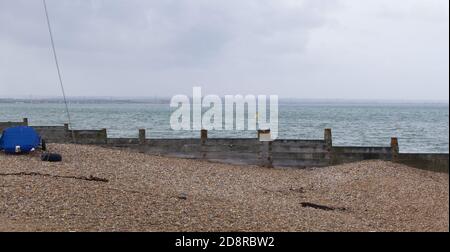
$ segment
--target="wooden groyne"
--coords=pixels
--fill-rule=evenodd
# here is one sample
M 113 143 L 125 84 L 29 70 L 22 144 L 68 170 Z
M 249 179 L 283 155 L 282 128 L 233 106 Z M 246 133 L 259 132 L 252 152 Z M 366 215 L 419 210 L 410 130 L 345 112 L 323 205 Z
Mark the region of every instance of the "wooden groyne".
M 67 124 L 60 126 L 32 126 L 48 143 L 74 143 L 73 136 L 76 144 L 84 144 L 99 145 L 112 148 L 124 148 L 145 153 L 176 157 L 206 160 L 234 164 L 248 164 L 269 167 L 293 167 L 297 168 L 320 167 L 374 159 L 391 161 L 405 164 L 421 169 L 449 173 L 449 153 L 400 153 L 397 138 L 392 138 L 389 146 L 383 147 L 375 147 L 337 146 L 333 145 L 331 129 L 324 129 L 324 139 L 312 140 L 293 140 L 279 139 L 272 141 L 267 136 L 271 132 L 267 130 L 255 132 L 255 139 L 233 138 L 208 138 L 208 133 L 205 129 L 199 132 L 199 138 L 159 139 L 147 139 L 145 129 L 140 129 L 137 138 L 109 138 L 106 129 L 94 130 L 70 130 Z M 0 122 L 0 131 L 8 127 L 30 125 L 26 118 L 19 122 Z

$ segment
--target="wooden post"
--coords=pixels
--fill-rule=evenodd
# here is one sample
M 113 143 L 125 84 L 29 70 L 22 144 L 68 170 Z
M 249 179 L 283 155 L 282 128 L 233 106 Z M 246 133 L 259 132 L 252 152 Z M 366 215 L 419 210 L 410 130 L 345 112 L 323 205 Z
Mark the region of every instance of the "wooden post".
M 392 157 L 392 161 L 396 161 L 398 160 L 399 152 L 399 147 L 398 138 L 394 137 L 392 137 L 391 140 L 391 147 Z
M 206 143 L 208 136 L 208 131 L 205 129 L 201 129 L 200 133 L 201 142 L 200 147 L 200 151 L 203 159 L 206 159 L 207 157 L 207 148 Z
M 332 165 L 334 161 L 333 151 L 332 144 L 332 132 L 331 128 L 326 128 L 324 131 L 324 136 L 325 146 L 326 150 L 325 159 L 328 160 L 329 165 Z
M 332 130 L 330 128 L 326 128 L 324 131 L 324 137 L 325 143 L 327 147 L 328 150 L 330 151 L 332 147 Z
M 270 129 L 260 129 L 257 134 L 258 140 L 260 143 L 259 157 L 261 166 L 269 168 L 273 168 L 272 149 L 272 140 L 270 132 Z
M 208 136 L 208 131 L 206 129 L 202 129 L 201 132 L 201 141 L 204 142 L 207 140 Z
M 102 137 L 101 141 L 102 143 L 107 144 L 108 140 L 107 133 L 107 129 L 105 128 L 104 127 L 101 131 L 101 139 Z
M 146 142 L 146 130 L 144 129 L 139 129 L 139 144 L 145 144 Z
M 259 129 L 257 133 L 257 137 L 259 141 L 271 141 L 270 129 Z

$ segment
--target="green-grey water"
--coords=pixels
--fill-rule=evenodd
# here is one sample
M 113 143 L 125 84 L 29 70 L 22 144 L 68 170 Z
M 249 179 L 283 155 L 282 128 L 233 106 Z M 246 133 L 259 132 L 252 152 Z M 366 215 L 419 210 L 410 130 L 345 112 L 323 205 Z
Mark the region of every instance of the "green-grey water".
M 299 102 L 295 103 L 281 104 L 279 108 L 279 138 L 288 139 L 323 139 L 323 128 L 332 128 L 334 145 L 359 146 L 389 146 L 390 139 L 393 135 L 399 138 L 401 152 L 449 152 L 449 109 L 448 104 L 386 104 L 372 103 L 361 104 Z M 199 133 L 191 131 L 171 131 L 169 121 L 171 110 L 168 104 L 120 103 L 111 102 L 103 103 L 74 103 L 70 104 L 73 127 L 77 129 L 92 129 L 107 128 L 110 137 L 137 137 L 139 128 L 146 128 L 149 138 L 199 137 Z M 68 121 L 63 104 L 55 103 L 0 103 L 0 121 L 18 121 L 25 117 L 29 118 L 30 125 L 61 125 Z M 256 137 L 255 131 L 209 131 L 209 137 L 245 137 L 251 138 Z

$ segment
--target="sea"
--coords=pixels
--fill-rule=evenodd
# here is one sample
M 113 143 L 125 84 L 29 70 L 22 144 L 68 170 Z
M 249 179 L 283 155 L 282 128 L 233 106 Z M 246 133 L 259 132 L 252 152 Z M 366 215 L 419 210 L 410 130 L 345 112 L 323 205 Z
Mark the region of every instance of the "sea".
M 390 146 L 390 137 L 398 137 L 401 152 L 408 153 L 419 152 L 424 153 L 449 153 L 449 107 L 448 102 L 439 103 L 421 102 L 357 102 L 335 101 L 290 101 L 279 103 L 279 139 L 323 139 L 323 132 L 325 128 L 332 128 L 333 144 L 337 146 Z M 169 102 L 152 102 L 125 100 L 118 101 L 112 100 L 70 101 L 69 106 L 73 129 L 96 129 L 107 128 L 109 137 L 138 137 L 138 129 L 146 128 L 148 138 L 199 138 L 199 131 L 173 131 L 170 126 L 170 116 L 174 109 L 169 107 Z M 30 125 L 61 125 L 67 122 L 67 116 L 64 103 L 52 101 L 32 101 L 0 100 L 0 121 L 20 121 L 24 118 L 28 118 Z M 208 132 L 208 138 L 256 138 L 256 132 L 249 130 L 230 131 L 217 130 Z

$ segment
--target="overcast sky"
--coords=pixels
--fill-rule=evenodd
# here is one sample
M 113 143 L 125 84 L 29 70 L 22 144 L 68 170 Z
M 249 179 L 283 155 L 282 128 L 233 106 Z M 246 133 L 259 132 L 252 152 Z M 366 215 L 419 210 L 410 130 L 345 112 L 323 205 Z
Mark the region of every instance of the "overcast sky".
M 47 0 L 48 8 L 66 90 L 68 96 L 171 96 L 177 94 L 191 94 L 193 86 L 202 86 L 205 94 L 277 94 L 283 97 L 359 99 L 392 99 L 449 100 L 449 0 L 246 0 L 144 0 L 138 1 L 120 0 Z M 60 96 L 60 91 L 41 0 L 0 0 L 0 97 Z

